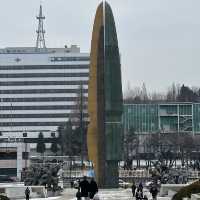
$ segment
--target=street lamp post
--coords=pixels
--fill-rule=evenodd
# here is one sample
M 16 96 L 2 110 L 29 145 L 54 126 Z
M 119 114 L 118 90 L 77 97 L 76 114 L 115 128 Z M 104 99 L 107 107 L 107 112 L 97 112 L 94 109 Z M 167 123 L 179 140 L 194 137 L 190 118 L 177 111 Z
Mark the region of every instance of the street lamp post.
M 28 160 L 27 151 L 27 141 L 26 143 L 25 138 L 24 140 L 25 148 L 25 168 L 27 168 L 27 158 Z M 23 133 L 23 138 L 24 138 L 28 137 L 27 136 L 27 133 L 25 133 L 27 132 Z
M 79 107 L 80 105 L 80 111 L 79 109 L 80 115 L 80 127 L 81 143 L 81 163 L 82 169 L 83 169 L 84 149 L 84 134 L 83 127 L 84 129 L 83 122 L 83 86 L 81 83 L 80 88 L 80 103 Z

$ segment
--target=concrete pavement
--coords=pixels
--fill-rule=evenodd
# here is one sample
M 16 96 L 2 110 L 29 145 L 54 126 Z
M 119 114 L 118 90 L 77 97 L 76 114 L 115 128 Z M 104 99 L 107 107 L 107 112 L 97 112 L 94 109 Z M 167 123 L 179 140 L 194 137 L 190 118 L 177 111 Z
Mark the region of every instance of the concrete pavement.
M 107 189 L 99 190 L 99 194 L 100 200 L 134 200 L 136 199 L 132 197 L 131 189 L 130 188 L 128 189 Z M 57 197 L 41 198 L 35 198 L 32 200 L 76 200 L 76 195 L 77 189 L 68 189 L 70 188 L 63 190 L 62 196 Z M 147 195 L 148 199 L 151 200 L 152 200 L 151 194 L 149 192 L 145 187 L 144 190 L 144 194 Z M 168 197 L 159 197 L 156 199 L 161 200 L 169 200 L 172 198 Z

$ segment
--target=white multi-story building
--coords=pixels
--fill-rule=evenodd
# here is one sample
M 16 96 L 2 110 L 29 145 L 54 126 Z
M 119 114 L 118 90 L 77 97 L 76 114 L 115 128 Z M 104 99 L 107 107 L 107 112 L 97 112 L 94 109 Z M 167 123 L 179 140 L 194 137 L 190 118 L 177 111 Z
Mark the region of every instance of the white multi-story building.
M 48 149 L 52 141 L 57 134 L 58 127 L 63 125 L 70 119 L 77 118 L 77 115 L 82 118 L 87 119 L 87 105 L 89 70 L 89 53 L 80 53 L 80 48 L 75 45 L 70 47 L 58 48 L 47 48 L 45 43 L 43 21 L 45 18 L 42 13 L 42 6 L 40 6 L 38 21 L 37 38 L 35 47 L 11 47 L 0 49 L 0 155 L 0 174 L 20 177 L 21 170 L 29 165 L 29 152 L 34 155 L 38 136 L 42 131 L 44 138 L 52 138 L 51 140 L 45 139 Z M 22 139 L 26 136 L 26 140 Z
M 80 53 L 80 49 L 75 45 L 73 45 L 69 48 L 48 48 L 38 49 L 34 47 L 19 47 L 0 49 L 0 130 L 4 137 L 23 137 L 23 133 L 26 132 L 28 138 L 37 138 L 40 131 L 44 133 L 44 137 L 51 137 L 51 132 L 56 131 L 59 125 L 68 121 L 69 118 L 73 116 L 75 108 L 77 110 L 77 101 L 79 97 L 80 86 L 82 86 L 83 96 L 87 99 L 89 70 L 89 53 Z
M 37 138 L 39 132 L 43 132 L 45 138 L 53 136 L 51 132 L 56 132 L 59 126 L 65 123 L 75 115 L 77 116 L 77 110 L 80 103 L 79 99 L 81 98 L 81 102 L 87 101 L 89 70 L 89 53 L 80 53 L 80 48 L 73 44 L 69 49 L 66 45 L 64 48 L 47 48 L 45 42 L 43 22 L 45 18 L 42 12 L 42 7 L 40 4 L 39 15 L 37 16 L 38 24 L 36 46 L 34 47 L 12 47 L 0 49 L 0 133 L 0 137 L 15 138 L 20 138 L 24 137 L 33 138 Z M 87 110 L 84 104 L 80 115 L 87 118 Z

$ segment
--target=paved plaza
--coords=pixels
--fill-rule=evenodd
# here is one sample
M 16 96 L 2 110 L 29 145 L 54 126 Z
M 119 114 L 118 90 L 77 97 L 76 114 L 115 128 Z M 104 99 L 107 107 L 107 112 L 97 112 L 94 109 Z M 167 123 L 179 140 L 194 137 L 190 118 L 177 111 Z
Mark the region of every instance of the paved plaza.
M 133 199 L 132 196 L 131 190 L 129 189 L 110 189 L 108 190 L 100 190 L 99 193 L 100 200 L 129 200 Z M 71 200 L 76 200 L 75 195 L 77 191 L 78 190 L 72 189 L 66 189 L 63 194 L 63 196 L 59 199 L 62 200 L 66 199 Z
M 100 190 L 99 193 L 100 200 L 134 200 L 136 199 L 132 197 L 131 189 L 103 189 L 105 190 Z M 33 198 L 33 200 L 69 200 L 76 200 L 76 194 L 77 190 L 75 189 L 65 189 L 62 194 L 62 196 L 53 197 L 43 198 Z M 152 200 L 152 198 L 148 190 L 146 189 L 144 189 L 144 194 L 147 195 L 148 199 L 151 200 Z M 159 197 L 156 199 L 161 200 L 169 200 L 172 198 L 166 197 Z
M 132 197 L 131 189 L 112 189 L 106 190 L 106 189 L 104 190 L 100 190 L 99 193 L 100 200 L 131 200 L 136 199 Z M 77 190 L 75 189 L 65 189 L 62 194 L 62 196 L 57 197 L 39 198 L 33 198 L 33 200 L 46 200 L 44 199 L 53 200 L 76 200 L 76 194 Z
M 100 200 L 134 200 L 136 199 L 132 197 L 131 189 L 107 189 L 109 190 L 103 189 L 105 190 L 100 190 L 99 193 Z M 57 199 L 61 200 L 76 200 L 75 195 L 77 191 L 76 189 L 66 189 L 65 191 L 64 189 L 63 196 Z M 151 200 L 152 200 L 152 198 L 148 190 L 146 189 L 144 189 L 144 194 L 147 195 L 148 199 Z M 161 200 L 168 200 L 172 198 L 167 197 L 159 197 L 156 199 Z

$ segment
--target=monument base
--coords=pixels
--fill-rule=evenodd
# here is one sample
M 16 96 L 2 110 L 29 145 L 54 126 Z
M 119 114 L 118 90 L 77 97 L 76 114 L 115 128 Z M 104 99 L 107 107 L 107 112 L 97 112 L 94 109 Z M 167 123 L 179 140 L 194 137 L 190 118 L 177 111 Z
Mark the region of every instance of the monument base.
M 119 186 L 119 178 L 118 163 L 117 161 L 106 161 L 106 170 L 105 174 L 106 172 L 105 177 L 105 188 L 118 188 Z

